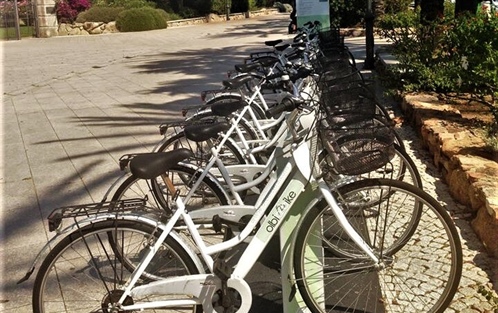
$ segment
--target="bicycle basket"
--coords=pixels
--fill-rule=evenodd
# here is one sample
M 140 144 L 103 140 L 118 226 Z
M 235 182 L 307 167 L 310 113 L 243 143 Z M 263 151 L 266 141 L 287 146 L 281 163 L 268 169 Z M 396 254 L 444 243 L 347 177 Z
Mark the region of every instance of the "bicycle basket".
M 342 72 L 349 69 L 349 72 L 356 70 L 354 66 L 346 57 L 339 55 L 332 57 L 323 57 L 315 59 L 311 62 L 316 73 L 321 73 L 330 72 L 338 69 Z
M 357 114 L 345 114 L 340 116 L 326 117 L 319 125 L 319 131 L 322 144 L 329 154 L 327 160 L 331 162 L 333 170 L 338 174 L 353 176 L 370 172 L 385 166 L 394 156 L 395 152 L 394 145 L 394 134 L 392 129 L 381 121 L 377 119 L 372 115 L 369 116 Z
M 341 37 L 339 28 L 322 28 L 318 33 L 320 44 L 321 49 L 342 48 L 344 47 L 344 36 L 342 36 Z
M 340 86 L 349 83 L 353 82 L 357 82 L 364 79 L 361 72 L 355 69 L 350 66 L 347 68 L 343 68 L 342 70 L 330 71 L 323 73 L 320 77 L 318 81 L 318 85 L 321 90 L 328 90 L 338 85 Z
M 364 86 L 361 82 L 353 82 L 345 84 L 344 88 L 332 88 L 329 90 L 322 92 L 320 98 L 320 105 L 327 115 L 333 115 L 349 113 L 364 114 L 371 115 L 376 113 L 377 103 L 376 99 L 369 89 Z

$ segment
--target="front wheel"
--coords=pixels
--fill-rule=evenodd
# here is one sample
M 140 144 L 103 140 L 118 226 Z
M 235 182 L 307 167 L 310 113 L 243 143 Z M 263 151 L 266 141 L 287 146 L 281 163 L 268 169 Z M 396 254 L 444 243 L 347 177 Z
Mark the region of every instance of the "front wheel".
M 36 277 L 33 293 L 33 312 L 37 313 L 64 312 L 110 312 L 109 307 L 118 300 L 124 286 L 131 274 L 130 265 L 121 263 L 124 255 L 127 262 L 133 263 L 132 269 L 136 268 L 148 249 L 150 242 L 157 240 L 161 232 L 149 225 L 127 220 L 110 220 L 92 224 L 75 231 L 67 236 L 55 246 L 44 260 Z M 178 242 L 168 236 L 145 270 L 147 279 L 140 279 L 137 286 L 154 278 L 180 276 L 200 273 L 194 262 Z M 202 307 L 197 305 L 181 307 L 160 312 L 202 312 Z M 127 297 L 125 304 L 155 300 L 153 296 L 145 299 L 134 299 Z M 116 245 L 110 238 L 118 240 L 120 244 Z M 146 310 L 142 312 L 155 312 L 155 310 Z
M 449 215 L 434 198 L 414 186 L 395 180 L 373 179 L 355 182 L 339 189 L 339 193 L 343 199 L 357 198 L 359 194 L 382 201 L 365 201 L 365 206 L 354 205 L 352 211 L 344 212 L 353 226 L 371 248 L 380 261 L 377 265 L 353 243 L 338 224 L 334 214 L 325 201 L 318 203 L 304 217 L 297 232 L 294 253 L 294 266 L 296 282 L 306 304 L 313 312 L 443 312 L 449 305 L 458 287 L 462 269 L 462 251 L 459 236 Z M 420 212 L 420 216 L 414 219 L 414 204 Z M 344 206 L 343 200 L 338 199 L 340 205 Z

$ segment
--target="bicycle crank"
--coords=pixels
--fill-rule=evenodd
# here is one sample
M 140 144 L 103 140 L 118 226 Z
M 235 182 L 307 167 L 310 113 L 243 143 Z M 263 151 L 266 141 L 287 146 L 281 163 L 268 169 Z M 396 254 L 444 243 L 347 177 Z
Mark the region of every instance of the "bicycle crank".
M 106 295 L 102 301 L 102 309 L 104 313 L 124 313 L 125 311 L 119 309 L 116 305 L 119 300 L 123 294 L 125 292 L 122 290 L 112 290 Z M 133 299 L 130 297 L 128 295 L 122 305 L 130 305 L 134 304 Z M 125 312 L 129 312 L 131 311 L 127 311 Z

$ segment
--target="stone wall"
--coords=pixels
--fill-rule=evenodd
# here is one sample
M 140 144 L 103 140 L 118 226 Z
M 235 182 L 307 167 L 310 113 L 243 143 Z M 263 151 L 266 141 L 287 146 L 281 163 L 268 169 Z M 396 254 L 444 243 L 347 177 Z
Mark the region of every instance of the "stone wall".
M 405 96 L 402 105 L 406 118 L 417 128 L 424 143 L 433 156 L 434 164 L 440 169 L 453 197 L 458 201 L 468 207 L 472 214 L 472 227 L 483 243 L 490 255 L 498 257 L 498 153 L 489 152 L 481 134 L 468 123 L 478 118 L 485 118 L 487 109 L 477 104 L 471 104 L 466 100 L 462 105 L 447 103 L 434 95 L 418 94 Z
M 68 24 L 62 23 L 58 25 L 55 24 L 53 32 L 60 36 L 75 35 L 90 35 L 119 32 L 116 27 L 115 22 L 106 23 L 98 22 L 87 22 L 85 23 L 80 23 Z M 184 26 L 207 23 L 226 21 L 226 15 L 221 15 L 211 14 L 205 17 L 168 21 L 168 27 L 173 27 Z M 231 20 L 238 20 L 263 15 L 269 15 L 278 13 L 278 9 L 262 9 L 262 10 L 243 13 L 230 14 L 229 16 Z
M 59 24 L 58 31 L 58 36 L 75 35 L 91 35 L 107 33 L 113 33 L 118 32 L 115 22 L 106 23 L 100 22 L 84 22 L 86 23 L 81 23 L 67 24 L 63 23 Z

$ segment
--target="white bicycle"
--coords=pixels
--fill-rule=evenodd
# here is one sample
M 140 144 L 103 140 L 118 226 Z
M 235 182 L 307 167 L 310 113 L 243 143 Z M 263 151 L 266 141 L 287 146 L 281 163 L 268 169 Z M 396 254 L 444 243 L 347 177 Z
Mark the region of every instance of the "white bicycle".
M 359 181 L 331 190 L 321 177 L 320 169 L 315 166 L 317 132 L 313 131 L 303 135 L 291 129 L 280 137 L 276 149 L 276 168 L 254 206 L 223 206 L 222 214 L 213 218 L 213 226 L 221 231 L 224 219 L 229 219 L 232 210 L 249 210 L 251 214 L 239 233 L 223 242 L 207 246 L 180 197 L 174 197 L 175 207 L 173 215 L 166 220 L 144 205 L 144 198 L 61 208 L 51 214 L 49 221 L 52 230 L 58 230 L 58 234 L 43 250 L 53 247 L 43 261 L 37 275 L 33 292 L 33 312 L 249 312 L 252 301 L 251 289 L 245 278 L 270 240 L 282 228 L 293 229 L 283 250 L 290 253 L 292 261 L 285 270 L 290 276 L 283 279 L 304 299 L 303 310 L 314 312 L 443 312 L 452 300 L 458 286 L 462 269 L 462 253 L 459 237 L 451 219 L 438 202 L 420 189 L 396 180 L 374 179 Z M 138 155 L 129 162 L 135 176 L 147 179 L 158 176 L 192 154 L 188 150 L 180 149 L 170 152 Z M 222 253 L 247 242 L 239 259 L 225 259 Z M 188 229 L 194 244 L 175 231 L 180 221 Z M 315 128 L 332 149 L 339 143 L 320 129 Z M 297 125 L 301 114 L 296 109 L 288 118 L 288 125 Z M 173 195 L 177 194 L 175 188 L 165 177 L 165 183 Z M 366 158 L 367 165 L 375 161 L 363 153 L 354 160 Z M 34 270 L 38 257 L 30 273 Z

